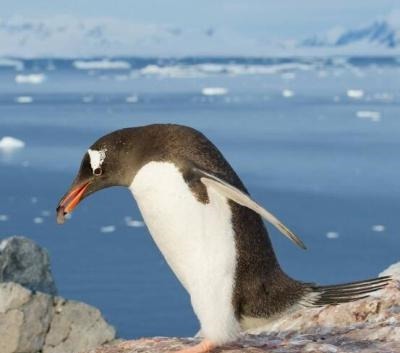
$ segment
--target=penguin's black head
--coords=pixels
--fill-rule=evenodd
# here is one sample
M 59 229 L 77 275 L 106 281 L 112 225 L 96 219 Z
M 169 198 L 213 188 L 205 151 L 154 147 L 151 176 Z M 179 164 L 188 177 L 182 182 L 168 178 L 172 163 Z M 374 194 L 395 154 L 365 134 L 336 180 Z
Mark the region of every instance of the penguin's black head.
M 78 172 L 70 188 L 60 201 L 57 208 L 57 222 L 61 224 L 65 222 L 65 215 L 72 212 L 79 202 L 88 196 L 102 189 L 113 186 L 129 186 L 131 183 L 138 169 L 140 150 L 135 138 L 135 129 L 122 129 L 114 132 L 101 138 L 92 145 L 84 155 Z

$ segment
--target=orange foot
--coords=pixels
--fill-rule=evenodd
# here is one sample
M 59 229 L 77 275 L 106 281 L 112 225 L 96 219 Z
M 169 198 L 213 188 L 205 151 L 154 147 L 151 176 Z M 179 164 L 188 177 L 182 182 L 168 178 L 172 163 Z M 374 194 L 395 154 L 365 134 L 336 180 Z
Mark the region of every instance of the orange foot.
M 178 351 L 172 352 L 175 353 L 207 353 L 213 350 L 216 346 L 215 344 L 208 340 L 204 340 L 197 345 L 182 349 Z

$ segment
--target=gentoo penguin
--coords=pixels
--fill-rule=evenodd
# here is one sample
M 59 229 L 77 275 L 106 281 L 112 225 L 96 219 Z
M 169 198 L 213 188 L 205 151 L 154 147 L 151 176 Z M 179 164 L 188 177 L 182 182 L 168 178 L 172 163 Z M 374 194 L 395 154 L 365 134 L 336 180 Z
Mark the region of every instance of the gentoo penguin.
M 96 191 L 113 186 L 125 186 L 130 190 L 136 200 L 151 235 L 171 268 L 189 294 L 194 311 L 201 325 L 202 342 L 182 351 L 188 353 L 201 353 L 235 340 L 241 331 L 261 325 L 266 321 L 298 306 L 318 306 L 343 303 L 363 298 L 369 293 L 384 287 L 390 279 L 385 277 L 338 285 L 324 286 L 294 280 L 284 273 L 277 260 L 262 218 L 271 223 L 296 244 L 304 248 L 302 241 L 273 215 L 253 200 L 241 180 L 217 148 L 201 133 L 189 127 L 169 124 L 156 124 L 147 126 L 122 129 L 103 136 L 90 147 L 84 156 L 78 173 L 70 189 L 62 198 L 57 208 L 57 222 L 63 223 L 66 214 L 72 212 L 79 202 Z

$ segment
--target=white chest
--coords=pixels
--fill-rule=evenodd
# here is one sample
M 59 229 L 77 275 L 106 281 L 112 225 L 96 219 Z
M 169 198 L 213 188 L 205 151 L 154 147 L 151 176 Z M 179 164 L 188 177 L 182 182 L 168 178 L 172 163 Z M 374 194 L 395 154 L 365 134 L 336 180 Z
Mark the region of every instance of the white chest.
M 189 290 L 188 286 L 195 286 L 199 281 L 206 279 L 201 277 L 214 271 L 225 272 L 232 272 L 235 267 L 235 252 L 234 237 L 231 224 L 231 211 L 226 199 L 218 194 L 213 190 L 208 190 L 210 202 L 206 204 L 199 202 L 188 187 L 178 169 L 172 163 L 160 162 L 150 162 L 139 171 L 130 187 L 142 213 L 143 217 L 154 240 L 175 273 L 185 287 Z
M 130 189 L 137 202 L 150 233 L 168 263 L 180 281 L 190 294 L 193 308 L 201 323 L 203 333 L 215 341 L 224 342 L 236 337 L 239 326 L 235 319 L 232 301 L 236 263 L 236 250 L 231 221 L 231 211 L 227 199 L 211 188 L 207 188 L 210 203 L 204 204 L 198 201 L 185 182 L 180 172 L 173 163 L 161 162 L 150 162 L 140 169 L 131 184 Z

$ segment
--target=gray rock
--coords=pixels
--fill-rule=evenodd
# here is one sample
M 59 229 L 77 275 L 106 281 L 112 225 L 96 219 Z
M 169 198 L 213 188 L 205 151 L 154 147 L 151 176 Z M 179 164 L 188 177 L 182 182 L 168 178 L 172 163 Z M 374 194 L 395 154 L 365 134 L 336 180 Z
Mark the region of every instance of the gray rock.
M 43 353 L 74 353 L 88 349 L 88 347 L 95 347 L 111 341 L 115 338 L 115 329 L 106 323 L 99 310 L 86 304 L 73 301 L 66 301 L 61 298 L 57 298 L 55 306 L 55 314 L 48 333 L 43 351 Z
M 51 273 L 48 252 L 37 245 L 31 240 L 24 237 L 18 237 L 16 236 L 5 239 L 0 242 L 0 282 L 13 282 L 18 283 L 27 288 L 34 291 L 38 291 L 53 295 L 57 294 L 56 286 Z
M 104 320 L 99 310 L 88 305 L 54 296 L 57 292 L 50 268 L 49 257 L 46 251 L 27 238 L 21 237 L 11 237 L 0 242 L 0 353 L 73 353 L 94 348 L 115 338 L 115 329 Z
M 51 296 L 42 293 L 32 294 L 32 292 L 18 284 L 14 283 L 0 283 L 0 353 L 14 353 L 19 352 L 34 353 L 38 352 L 42 349 L 45 339 L 53 314 L 53 301 Z
M 83 303 L 66 300 L 60 297 L 55 297 L 39 292 L 34 293 L 18 284 L 9 282 L 10 283 L 0 283 L 0 353 L 73 353 L 94 348 L 105 343 L 111 342 L 115 337 L 115 329 L 106 322 L 98 309 Z

